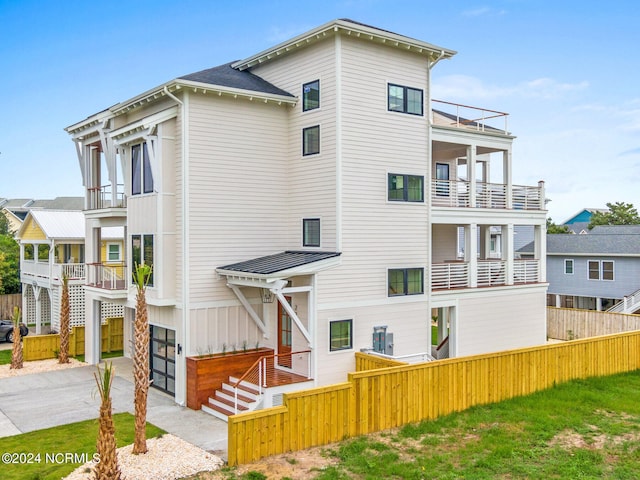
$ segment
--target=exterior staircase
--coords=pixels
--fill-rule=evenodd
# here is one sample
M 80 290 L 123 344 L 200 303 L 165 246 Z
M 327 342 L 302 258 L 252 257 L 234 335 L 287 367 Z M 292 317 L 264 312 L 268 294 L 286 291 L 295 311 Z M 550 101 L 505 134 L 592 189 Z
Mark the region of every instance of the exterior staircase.
M 256 410 L 262 402 L 262 397 L 259 386 L 246 381 L 241 381 L 238 385 L 237 390 L 237 412 L 235 411 L 236 399 L 235 387 L 231 386 L 237 384 L 239 379 L 235 377 L 229 377 L 228 382 L 223 383 L 222 387 L 214 392 L 213 396 L 208 398 L 208 403 L 201 406 L 202 410 L 226 422 L 229 416 L 233 414 Z
M 607 312 L 614 313 L 621 313 L 630 314 L 635 312 L 640 309 L 640 289 L 631 294 L 626 296 L 619 302 L 607 310 Z

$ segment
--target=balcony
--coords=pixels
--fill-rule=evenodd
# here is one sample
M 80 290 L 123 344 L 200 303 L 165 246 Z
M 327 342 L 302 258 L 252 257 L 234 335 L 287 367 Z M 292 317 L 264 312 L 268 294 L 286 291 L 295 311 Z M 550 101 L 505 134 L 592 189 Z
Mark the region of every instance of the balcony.
M 470 182 L 461 180 L 435 180 L 432 185 L 431 199 L 433 206 L 464 208 L 471 207 Z M 476 208 L 503 209 L 508 209 L 508 198 L 507 185 L 481 182 L 477 182 L 474 199 Z M 513 185 L 511 193 L 511 204 L 513 210 L 544 210 L 544 195 L 542 186 L 519 186 Z
M 86 286 L 109 291 L 127 291 L 127 278 L 128 267 L 123 263 L 111 263 L 107 264 L 99 263 L 86 264 L 87 270 L 87 277 Z
M 469 288 L 474 284 L 478 287 L 491 287 L 507 285 L 507 260 L 478 260 L 475 275 L 471 271 L 469 262 L 453 261 L 442 263 L 432 264 L 431 275 L 431 290 L 445 290 Z M 540 261 L 536 259 L 518 259 L 513 261 L 513 284 L 530 284 L 540 282 Z
M 123 184 L 118 184 L 115 186 L 116 190 L 114 196 L 113 186 L 109 184 L 109 185 L 88 188 L 88 210 L 99 210 L 115 208 L 126 208 L 126 197 Z

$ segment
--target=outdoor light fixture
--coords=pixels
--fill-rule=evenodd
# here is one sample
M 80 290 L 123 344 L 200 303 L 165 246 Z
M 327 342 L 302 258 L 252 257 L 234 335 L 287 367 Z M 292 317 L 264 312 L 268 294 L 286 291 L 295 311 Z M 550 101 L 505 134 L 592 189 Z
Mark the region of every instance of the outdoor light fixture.
M 265 288 L 261 288 L 261 295 L 262 303 L 273 303 L 274 299 L 274 295 L 270 290 Z

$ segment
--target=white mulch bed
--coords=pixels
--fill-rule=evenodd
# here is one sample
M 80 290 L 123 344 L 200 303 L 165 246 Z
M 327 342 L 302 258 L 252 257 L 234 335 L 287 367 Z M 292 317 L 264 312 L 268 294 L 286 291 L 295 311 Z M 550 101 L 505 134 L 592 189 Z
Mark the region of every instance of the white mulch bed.
M 88 365 L 73 358 L 70 358 L 68 364 L 59 364 L 57 359 L 51 359 L 36 361 L 28 361 L 23 362 L 23 368 L 19 369 L 10 369 L 10 364 L 0 365 L 0 378 L 4 378 L 36 373 L 40 373 L 77 367 L 86 366 Z
M 171 434 L 166 434 L 159 438 L 147 439 L 148 453 L 141 455 L 132 455 L 132 445 L 122 447 L 117 450 L 118 463 L 121 471 L 123 480 L 174 480 L 193 475 L 199 472 L 217 470 L 223 465 L 223 461 L 216 456 Z M 88 463 L 76 469 L 65 480 L 87 480 L 92 478 L 92 463 Z

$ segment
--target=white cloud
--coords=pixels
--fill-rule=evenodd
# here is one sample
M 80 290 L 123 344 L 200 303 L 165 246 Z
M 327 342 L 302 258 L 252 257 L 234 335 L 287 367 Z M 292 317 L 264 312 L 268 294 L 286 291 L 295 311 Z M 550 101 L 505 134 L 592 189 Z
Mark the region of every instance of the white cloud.
M 503 15 L 507 12 L 504 10 L 496 10 L 486 6 L 473 9 L 466 10 L 462 12 L 462 15 L 468 17 L 491 16 L 496 16 Z

